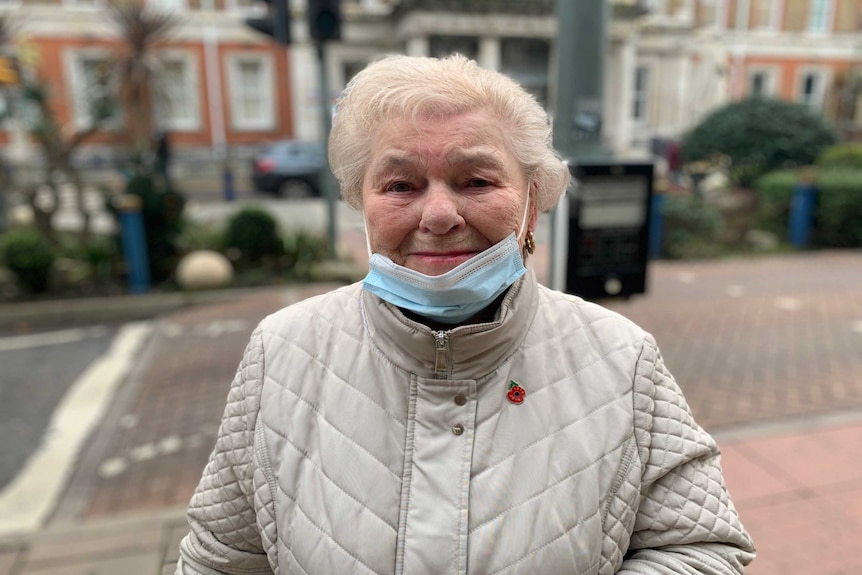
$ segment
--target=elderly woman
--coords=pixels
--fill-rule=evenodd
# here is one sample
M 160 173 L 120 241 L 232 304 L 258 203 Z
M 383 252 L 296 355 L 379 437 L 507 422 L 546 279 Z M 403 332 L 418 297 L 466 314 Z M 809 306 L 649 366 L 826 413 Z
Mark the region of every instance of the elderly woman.
M 364 214 L 370 258 L 366 281 L 296 304 L 267 317 L 253 333 L 229 395 L 216 446 L 189 508 L 190 534 L 183 540 L 177 574 L 449 574 L 601 574 L 742 573 L 754 550 L 724 487 L 716 442 L 696 424 L 652 337 L 624 318 L 578 298 L 541 287 L 522 261 L 533 250 L 537 212 L 551 209 L 569 182 L 569 171 L 551 147 L 548 117 L 536 101 L 512 81 L 459 56 L 440 60 L 394 56 L 372 64 L 350 83 L 337 107 L 328 152 L 345 200 Z

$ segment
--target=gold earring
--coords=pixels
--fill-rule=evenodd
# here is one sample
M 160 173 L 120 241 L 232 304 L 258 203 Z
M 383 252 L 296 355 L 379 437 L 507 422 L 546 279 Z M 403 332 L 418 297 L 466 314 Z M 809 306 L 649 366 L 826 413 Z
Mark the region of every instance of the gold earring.
M 528 231 L 525 236 L 524 242 L 524 246 L 528 254 L 533 254 L 536 246 L 534 236 L 532 231 Z

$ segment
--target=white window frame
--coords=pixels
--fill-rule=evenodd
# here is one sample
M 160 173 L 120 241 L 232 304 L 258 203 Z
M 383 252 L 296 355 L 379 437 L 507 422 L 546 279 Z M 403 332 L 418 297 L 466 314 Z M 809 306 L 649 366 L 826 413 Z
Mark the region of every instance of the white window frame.
M 274 62 L 271 54 L 256 52 L 238 52 L 227 55 L 227 76 L 229 83 L 229 102 L 231 117 L 231 126 L 234 130 L 243 131 L 269 131 L 277 128 L 276 106 L 274 96 Z M 236 90 L 245 88 L 242 83 L 238 66 L 244 62 L 256 62 L 261 64 L 262 77 L 259 92 L 263 98 L 263 105 L 264 117 L 258 120 L 242 118 L 240 96 Z
M 92 124 L 92 119 L 81 98 L 86 92 L 86 84 L 87 80 L 83 75 L 82 65 L 84 60 L 103 60 L 110 63 L 112 56 L 111 50 L 103 48 L 68 49 L 64 54 L 65 68 L 68 72 L 67 82 L 71 98 L 69 103 L 74 117 L 74 124 L 77 129 L 88 129 Z M 106 121 L 99 129 L 105 130 L 119 130 L 122 126 L 124 121 L 122 108 L 118 101 L 115 117 Z M 112 93 L 112 97 L 118 97 L 117 93 Z
M 632 97 L 630 103 L 630 113 L 632 121 L 634 125 L 640 127 L 648 125 L 649 118 L 650 94 L 652 71 L 649 65 L 640 64 L 635 66 L 634 71 L 634 77 L 632 80 Z M 642 73 L 645 75 L 645 80 L 644 85 L 639 88 L 639 79 Z M 640 115 L 636 112 L 640 110 Z
M 747 90 L 746 94 L 749 98 L 755 95 L 752 90 L 754 77 L 758 75 L 766 76 L 764 93 L 759 97 L 772 98 L 776 97 L 778 84 L 779 86 L 777 69 L 772 67 L 753 67 L 748 70 L 747 79 Z
M 188 109 L 190 114 L 186 117 L 163 119 L 156 110 L 156 121 L 160 128 L 169 131 L 193 132 L 201 129 L 199 75 L 198 63 L 192 54 L 184 51 L 174 50 L 166 50 L 159 55 L 163 65 L 169 62 L 181 62 L 183 67 L 183 74 L 181 92 L 188 100 Z M 157 104 L 162 96 L 157 94 L 154 100 Z
M 796 100 L 800 103 L 807 105 L 814 112 L 821 113 L 824 106 L 827 86 L 830 78 L 830 74 L 828 69 L 822 68 L 802 67 L 798 73 L 796 83 L 797 88 L 796 95 Z M 811 99 L 805 99 L 804 89 L 805 81 L 808 76 L 813 76 L 816 80 L 815 90 Z
M 808 7 L 807 22 L 806 31 L 811 34 L 827 34 L 832 32 L 834 16 L 835 4 L 834 0 L 810 0 Z

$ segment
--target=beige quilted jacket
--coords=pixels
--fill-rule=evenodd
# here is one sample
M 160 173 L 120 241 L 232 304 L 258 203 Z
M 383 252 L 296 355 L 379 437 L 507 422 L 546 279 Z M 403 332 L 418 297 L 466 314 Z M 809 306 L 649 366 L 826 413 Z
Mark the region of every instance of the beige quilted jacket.
M 753 558 L 753 548 L 724 487 L 716 444 L 697 424 L 650 336 L 622 317 L 572 296 L 545 289 L 529 273 L 509 290 L 495 322 L 435 332 L 409 319 L 356 284 L 289 307 L 265 319 L 254 332 L 231 389 L 216 445 L 189 508 L 191 532 L 183 541 L 177 574 L 544 574 L 735 574 Z M 507 399 L 516 383 L 523 391 L 521 404 Z

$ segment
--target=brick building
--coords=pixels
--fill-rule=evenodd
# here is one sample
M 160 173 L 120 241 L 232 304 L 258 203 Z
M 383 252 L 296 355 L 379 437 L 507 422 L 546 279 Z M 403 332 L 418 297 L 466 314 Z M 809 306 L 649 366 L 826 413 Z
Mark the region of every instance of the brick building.
M 619 154 L 643 153 L 656 138 L 675 138 L 713 108 L 731 100 L 755 94 L 803 102 L 830 119 L 849 137 L 862 130 L 862 105 L 856 105 L 862 84 L 861 0 L 616 0 L 607 33 L 603 130 L 606 143 Z M 309 39 L 304 20 L 305 0 L 291 0 L 293 44 L 288 48 L 278 47 L 244 25 L 244 18 L 259 13 L 263 5 L 253 0 L 146 0 L 152 9 L 173 12 L 179 24 L 158 51 L 157 127 L 170 132 L 176 148 L 186 154 L 220 159 L 229 149 L 234 156 L 264 141 L 281 138 L 318 139 L 322 133 L 317 51 Z M 500 70 L 518 79 L 552 110 L 556 70 L 554 0 L 342 0 L 342 40 L 328 45 L 325 62 L 332 101 L 355 72 L 382 53 L 401 52 L 418 55 L 442 55 L 456 50 L 477 59 L 483 66 Z M 0 0 L 0 12 L 12 15 L 22 41 L 17 48 L 38 56 L 40 73 L 50 82 L 58 115 L 65 124 L 78 126 L 87 124 L 87 99 L 94 89 L 93 74 L 117 49 L 121 42 L 104 9 L 106 0 Z M 27 146 L 21 130 L 26 118 L 7 120 L 0 130 L 0 145 L 13 155 Z M 94 138 L 91 150 L 110 150 L 114 138 L 110 129 Z

